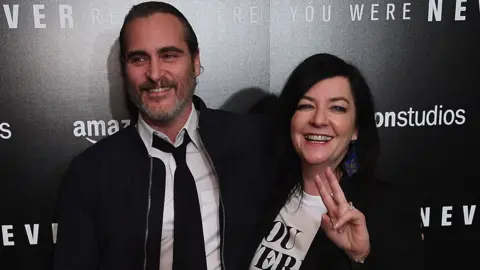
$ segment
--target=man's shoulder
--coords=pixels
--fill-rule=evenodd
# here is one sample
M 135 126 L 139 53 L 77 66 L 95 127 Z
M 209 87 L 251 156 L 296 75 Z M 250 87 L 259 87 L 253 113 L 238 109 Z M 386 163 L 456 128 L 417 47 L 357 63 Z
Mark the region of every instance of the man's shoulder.
M 208 150 L 212 151 L 215 149 L 227 149 L 238 156 L 257 156 L 259 159 L 270 155 L 269 132 L 269 124 L 263 115 L 235 113 L 217 109 L 215 110 L 210 110 L 202 117 L 203 111 L 200 115 L 199 129 L 200 135 Z
M 94 163 L 98 164 L 107 160 L 114 160 L 141 150 L 142 142 L 136 130 L 135 126 L 129 126 L 99 141 L 86 149 L 75 157 L 72 162 L 77 164 L 86 163 Z

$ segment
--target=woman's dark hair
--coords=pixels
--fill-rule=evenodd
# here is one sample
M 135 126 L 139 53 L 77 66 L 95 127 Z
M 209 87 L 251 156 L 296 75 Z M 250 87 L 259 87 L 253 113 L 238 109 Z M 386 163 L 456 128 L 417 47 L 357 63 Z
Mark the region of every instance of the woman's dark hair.
M 358 131 L 357 139 L 355 145 L 358 167 L 358 171 L 351 177 L 355 181 L 374 180 L 376 163 L 379 157 L 380 148 L 379 137 L 375 119 L 375 104 L 369 87 L 365 79 L 357 68 L 334 55 L 324 53 L 310 56 L 297 66 L 288 79 L 279 97 L 274 118 L 274 147 L 279 170 L 278 175 L 282 188 L 288 190 L 292 194 L 303 189 L 303 185 L 300 158 L 294 150 L 290 136 L 290 123 L 299 102 L 309 89 L 322 80 L 338 76 L 348 78 L 356 109 L 355 125 Z M 338 167 L 344 172 L 342 166 Z

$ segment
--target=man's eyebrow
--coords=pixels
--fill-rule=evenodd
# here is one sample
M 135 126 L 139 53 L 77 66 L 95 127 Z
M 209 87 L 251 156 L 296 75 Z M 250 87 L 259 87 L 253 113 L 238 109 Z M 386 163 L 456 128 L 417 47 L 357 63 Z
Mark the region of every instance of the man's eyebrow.
M 185 54 L 184 50 L 181 49 L 177 47 L 173 46 L 166 46 L 168 47 L 164 47 L 157 50 L 157 53 L 160 54 L 171 52 L 175 52 L 183 54 L 184 52 Z
M 136 56 L 147 56 L 147 53 L 145 51 L 141 50 L 133 50 L 135 51 L 131 51 L 127 53 L 126 59 L 129 59 Z

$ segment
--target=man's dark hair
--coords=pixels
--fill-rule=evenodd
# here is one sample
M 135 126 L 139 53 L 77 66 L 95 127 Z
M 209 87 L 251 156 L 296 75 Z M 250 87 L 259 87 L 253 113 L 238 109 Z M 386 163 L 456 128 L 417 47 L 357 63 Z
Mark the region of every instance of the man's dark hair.
M 163 2 L 152 1 L 148 2 L 141 3 L 132 7 L 129 12 L 126 16 L 123 23 L 120 33 L 119 39 L 120 47 L 120 59 L 124 61 L 125 53 L 125 31 L 126 25 L 135 19 L 140 18 L 144 18 L 152 15 L 157 13 L 170 14 L 174 16 L 180 20 L 184 27 L 184 38 L 187 45 L 190 53 L 192 57 L 199 51 L 198 46 L 198 42 L 197 37 L 192 27 L 186 18 L 178 9 L 171 5 Z

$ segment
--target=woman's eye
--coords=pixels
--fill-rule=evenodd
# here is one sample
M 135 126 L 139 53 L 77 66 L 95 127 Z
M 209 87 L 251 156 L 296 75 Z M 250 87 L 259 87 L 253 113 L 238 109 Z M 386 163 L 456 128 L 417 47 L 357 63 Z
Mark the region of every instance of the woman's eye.
M 313 106 L 309 104 L 299 104 L 296 109 L 298 110 L 302 110 L 306 109 L 313 108 Z
M 342 106 L 334 106 L 331 108 L 335 111 L 342 112 L 346 112 L 346 108 Z

